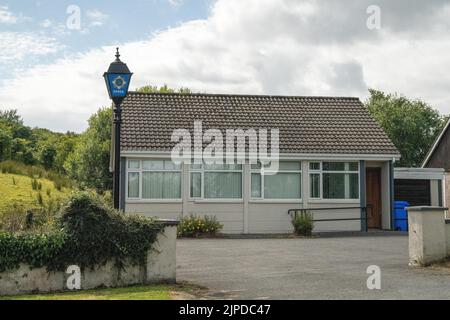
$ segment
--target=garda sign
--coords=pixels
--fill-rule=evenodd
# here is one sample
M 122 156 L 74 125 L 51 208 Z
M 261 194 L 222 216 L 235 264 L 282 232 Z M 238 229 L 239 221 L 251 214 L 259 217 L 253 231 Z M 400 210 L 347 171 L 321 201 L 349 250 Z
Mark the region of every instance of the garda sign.
M 117 74 L 111 73 L 113 74 L 107 74 L 107 83 L 110 89 L 110 92 L 111 98 L 121 98 L 125 97 L 128 90 L 129 82 L 130 82 L 131 74 Z

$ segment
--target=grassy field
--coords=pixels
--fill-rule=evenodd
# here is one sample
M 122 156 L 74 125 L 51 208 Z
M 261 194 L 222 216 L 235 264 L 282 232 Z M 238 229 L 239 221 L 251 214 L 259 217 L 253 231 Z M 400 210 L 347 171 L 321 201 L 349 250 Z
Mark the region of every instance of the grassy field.
M 56 199 L 66 197 L 71 191 L 71 189 L 63 188 L 60 191 L 56 189 L 54 184 L 52 181 L 45 179 L 36 179 L 41 185 L 41 190 L 33 190 L 32 185 L 33 178 L 23 175 L 4 173 L 0 173 L 0 211 L 4 208 L 13 203 L 19 203 L 27 207 L 32 207 L 38 205 L 38 194 L 41 194 L 45 204 L 50 198 Z
M 85 290 L 69 292 L 64 292 L 48 294 L 36 294 L 13 296 L 0 296 L 0 300 L 161 300 L 184 299 L 192 299 L 196 297 L 202 289 L 201 288 L 185 284 L 178 284 L 176 285 L 158 285 L 136 286 L 121 288 L 102 289 L 90 290 Z

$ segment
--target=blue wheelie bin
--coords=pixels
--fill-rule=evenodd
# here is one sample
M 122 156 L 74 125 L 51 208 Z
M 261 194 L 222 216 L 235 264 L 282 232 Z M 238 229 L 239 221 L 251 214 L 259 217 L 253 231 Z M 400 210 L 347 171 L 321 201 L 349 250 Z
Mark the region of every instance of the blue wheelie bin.
M 410 204 L 406 201 L 395 201 L 394 204 L 395 209 L 394 210 L 394 230 L 399 231 L 408 231 L 408 219 L 406 207 Z

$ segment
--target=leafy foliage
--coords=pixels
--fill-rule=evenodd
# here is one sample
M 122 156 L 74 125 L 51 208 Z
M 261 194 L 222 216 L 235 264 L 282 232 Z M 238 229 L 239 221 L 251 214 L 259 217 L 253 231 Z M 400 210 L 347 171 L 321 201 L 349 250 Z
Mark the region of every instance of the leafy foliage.
M 75 264 L 83 268 L 93 268 L 103 265 L 108 261 L 113 260 L 118 268 L 123 268 L 127 262 L 134 264 L 144 264 L 147 252 L 151 249 L 152 245 L 156 240 L 157 234 L 163 230 L 164 226 L 148 218 L 140 216 L 127 216 L 107 206 L 96 196 L 87 192 L 80 192 L 73 195 L 62 209 L 62 213 L 56 223 L 56 230 L 45 233 L 15 233 L 0 233 L 0 271 L 13 269 L 18 267 L 19 263 L 27 263 L 33 268 L 46 266 L 48 270 L 63 270 L 69 265 Z
M 23 124 L 23 120 L 17 112 L 17 110 L 12 109 L 10 110 L 0 111 L 0 161 L 13 160 L 21 162 L 30 165 L 40 165 L 57 172 L 64 173 L 63 163 L 70 152 L 77 137 L 75 133 L 68 132 L 64 134 L 50 131 L 50 130 L 38 128 L 31 128 Z
M 292 218 L 292 222 L 296 234 L 302 236 L 311 236 L 314 226 L 313 215 L 310 211 L 307 211 L 303 212 L 296 212 Z
M 436 137 L 442 128 L 446 119 L 430 106 L 424 102 L 419 100 L 411 100 L 396 94 L 386 94 L 380 91 L 370 89 L 370 97 L 365 104 L 371 114 L 378 122 L 401 153 L 401 160 L 396 162 L 396 166 L 405 167 L 415 167 L 420 165 Z
M 194 215 L 191 215 L 186 217 L 182 217 L 178 226 L 177 235 L 183 237 L 198 237 L 204 235 L 214 236 L 218 232 L 223 228 L 222 224 L 218 222 L 215 216 L 204 216 L 202 217 Z
M 174 93 L 189 94 L 193 92 L 188 88 L 184 87 L 180 87 L 178 90 L 168 87 L 166 83 L 164 85 L 160 87 L 148 85 L 142 87 L 137 89 L 137 92 L 144 93 Z
M 112 112 L 111 108 L 103 108 L 89 118 L 89 127 L 79 138 L 75 146 L 73 151 L 69 154 L 64 166 L 70 177 L 77 180 L 82 186 L 95 189 L 100 192 L 112 189 L 112 175 L 109 171 L 110 150 L 111 138 Z
M 62 232 L 51 232 L 53 233 L 41 234 L 22 234 L 0 233 L 0 272 L 17 269 L 20 263 L 28 264 L 32 268 L 36 268 L 55 263 L 54 260 L 58 258 L 63 250 L 63 248 L 67 241 L 67 235 Z

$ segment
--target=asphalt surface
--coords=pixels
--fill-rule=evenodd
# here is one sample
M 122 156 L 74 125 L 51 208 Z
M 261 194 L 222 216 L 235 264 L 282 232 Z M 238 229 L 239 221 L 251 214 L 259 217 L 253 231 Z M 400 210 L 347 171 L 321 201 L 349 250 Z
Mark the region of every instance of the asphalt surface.
M 350 237 L 303 239 L 183 239 L 177 241 L 177 280 L 191 282 L 208 288 L 208 298 L 227 299 L 450 299 L 450 269 L 440 268 L 408 268 L 408 238 L 404 236 L 366 236 L 364 237 Z M 381 289 L 368 290 L 366 282 L 369 276 L 366 272 L 369 265 L 378 265 L 381 271 Z

